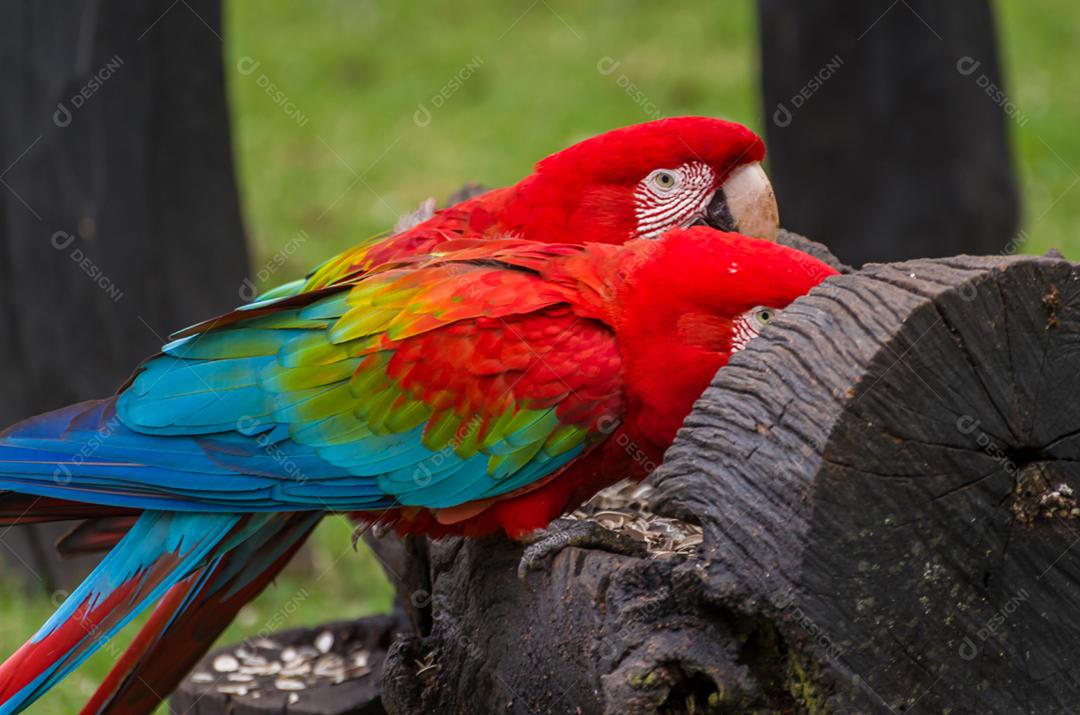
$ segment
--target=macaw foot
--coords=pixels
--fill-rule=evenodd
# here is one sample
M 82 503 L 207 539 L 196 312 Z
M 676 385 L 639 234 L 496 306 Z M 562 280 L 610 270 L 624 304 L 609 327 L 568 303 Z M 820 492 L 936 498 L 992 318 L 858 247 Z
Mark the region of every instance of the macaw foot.
M 626 534 L 609 529 L 592 520 L 561 518 L 551 523 L 547 529 L 540 530 L 524 541 L 529 544 L 525 549 L 519 564 L 517 574 L 520 581 L 526 583 L 528 572 L 542 569 L 556 555 L 564 549 L 571 546 L 597 549 L 628 556 L 643 557 L 647 555 L 648 551 L 645 543 Z
M 389 524 L 380 522 L 370 523 L 357 524 L 352 531 L 351 540 L 353 551 L 358 551 L 358 545 L 365 533 L 370 532 L 375 538 L 380 539 L 393 530 L 393 526 Z

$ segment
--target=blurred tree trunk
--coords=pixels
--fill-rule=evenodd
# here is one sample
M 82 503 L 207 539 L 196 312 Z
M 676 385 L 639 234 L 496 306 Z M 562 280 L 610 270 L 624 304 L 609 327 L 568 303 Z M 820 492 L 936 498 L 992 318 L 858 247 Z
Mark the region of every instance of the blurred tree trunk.
M 868 0 L 864 2 L 779 0 L 759 0 L 763 96 L 771 170 L 785 227 L 826 243 L 842 260 L 856 264 L 968 253 L 987 254 L 1007 250 L 1016 230 L 1019 208 L 1007 136 L 1008 124 L 1027 122 L 1003 90 L 993 15 L 988 0 Z
M 234 175 L 222 63 L 220 0 L 155 1 L 121 0 L 85 3 L 36 1 L 0 4 L 0 64 L 7 70 L 0 88 L 0 321 L 0 421 L 5 425 L 27 415 L 113 392 L 141 359 L 155 351 L 169 332 L 239 303 L 238 291 L 247 272 L 247 258 Z M 0 538 L 0 553 L 51 589 L 75 582 L 87 564 L 59 568 L 52 555 L 52 542 L 62 527 L 13 529 Z

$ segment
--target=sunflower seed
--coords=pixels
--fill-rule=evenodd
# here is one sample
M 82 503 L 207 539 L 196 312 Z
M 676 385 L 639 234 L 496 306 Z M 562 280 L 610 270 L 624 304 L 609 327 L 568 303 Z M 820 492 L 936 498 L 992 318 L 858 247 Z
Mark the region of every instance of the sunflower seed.
M 280 674 L 286 677 L 303 676 L 311 673 L 311 664 L 304 662 L 295 662 L 281 669 Z
M 617 529 L 625 524 L 628 518 L 626 513 L 610 510 L 599 511 L 592 515 L 592 518 L 599 522 L 603 525 L 613 529 Z
M 307 686 L 302 681 L 288 678 L 277 678 L 274 682 L 274 686 L 277 690 L 286 691 L 297 691 L 306 689 Z
M 290 647 L 288 647 L 281 651 L 280 656 L 282 661 L 286 662 L 290 662 L 296 660 L 298 656 L 297 649 Z
M 342 679 L 352 679 L 364 676 L 370 673 L 371 669 L 364 666 L 359 667 L 351 667 L 345 670 Z
M 289 705 L 293 705 L 299 702 L 300 698 L 298 693 L 292 692 L 294 693 L 290 693 L 287 699 Z
M 321 653 L 328 653 L 333 646 L 335 639 L 334 634 L 329 631 L 324 631 L 319 634 L 315 641 L 315 648 Z
M 340 674 L 344 668 L 344 659 L 334 654 L 329 654 L 316 661 L 313 667 L 313 674 L 317 677 L 334 677 Z
M 234 673 L 227 674 L 227 680 L 231 682 L 251 682 L 255 680 L 254 676 L 250 674 L 239 672 Z
M 264 665 L 242 665 L 239 670 L 240 673 L 256 676 L 272 675 L 277 673 L 282 669 L 279 663 L 269 663 Z
M 239 662 L 234 656 L 227 654 L 223 654 L 215 657 L 212 664 L 215 671 L 222 673 L 235 672 L 239 667 Z
M 217 687 L 217 691 L 222 694 L 241 696 L 247 695 L 249 689 L 247 686 L 238 684 L 225 684 Z
M 211 673 L 200 671 L 192 674 L 190 678 L 191 682 L 196 683 L 207 683 L 212 682 L 216 679 Z

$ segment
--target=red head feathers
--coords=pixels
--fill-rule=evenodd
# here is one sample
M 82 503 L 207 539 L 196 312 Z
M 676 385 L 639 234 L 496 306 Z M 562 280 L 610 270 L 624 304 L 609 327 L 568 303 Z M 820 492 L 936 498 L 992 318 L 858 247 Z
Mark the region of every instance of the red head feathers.
M 578 143 L 537 163 L 536 173 L 513 187 L 505 209 L 505 224 L 512 232 L 534 240 L 557 241 L 573 235 L 595 242 L 620 243 L 633 238 L 653 238 L 670 229 L 702 222 L 723 230 L 769 239 L 775 238 L 779 217 L 772 189 L 760 165 L 766 151 L 761 139 L 743 125 L 706 117 L 676 117 L 621 128 Z
M 743 164 L 762 161 L 766 150 L 761 139 L 746 127 L 736 123 L 714 118 L 689 116 L 662 119 L 616 129 L 580 142 L 539 161 L 535 167 L 537 172 L 570 183 L 581 181 L 592 183 L 634 183 L 656 168 L 700 162 L 718 169 L 722 179 L 733 169 Z
M 496 189 L 436 213 L 432 218 L 380 242 L 363 244 L 327 262 L 314 272 L 304 287 L 305 291 L 331 284 L 374 266 L 412 255 L 429 253 L 445 241 L 460 238 L 496 238 L 509 236 L 550 243 L 575 241 L 620 244 L 635 238 L 655 238 L 667 230 L 699 223 L 760 238 L 774 239 L 778 228 L 778 213 L 772 188 L 760 165 L 765 151 L 761 139 L 740 124 L 704 117 L 677 117 L 625 127 L 583 141 L 538 162 L 535 172 L 511 187 Z

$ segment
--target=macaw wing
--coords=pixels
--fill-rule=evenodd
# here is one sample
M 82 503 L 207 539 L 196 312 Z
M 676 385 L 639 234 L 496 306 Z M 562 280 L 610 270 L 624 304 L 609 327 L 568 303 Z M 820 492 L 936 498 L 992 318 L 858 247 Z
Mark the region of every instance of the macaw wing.
M 207 330 L 172 342 L 146 364 L 116 399 L 72 407 L 32 419 L 0 434 L 0 488 L 43 496 L 124 507 L 205 511 L 378 510 L 402 505 L 439 509 L 505 495 L 541 482 L 604 437 L 604 417 L 618 419 L 622 411 L 619 354 L 608 326 L 575 312 L 571 293 L 533 271 L 496 261 L 447 260 L 416 269 L 379 272 L 352 284 L 308 294 L 306 304 L 294 302 L 223 328 Z

